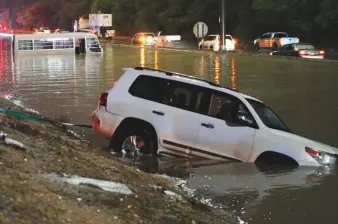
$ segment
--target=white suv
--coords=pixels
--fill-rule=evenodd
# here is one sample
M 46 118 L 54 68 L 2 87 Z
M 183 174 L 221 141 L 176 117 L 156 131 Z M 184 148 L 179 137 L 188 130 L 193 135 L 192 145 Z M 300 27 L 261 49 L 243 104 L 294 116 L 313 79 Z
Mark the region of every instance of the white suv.
M 221 39 L 220 35 L 209 35 L 203 39 L 199 42 L 198 46 L 200 50 L 205 49 L 216 51 L 219 51 L 221 46 Z M 234 51 L 235 49 L 235 41 L 231 35 L 225 35 L 225 50 L 228 51 Z
M 92 126 L 95 131 L 111 138 L 111 148 L 118 152 L 136 152 L 174 156 L 202 157 L 213 159 L 220 159 L 269 164 L 287 164 L 313 166 L 330 165 L 336 163 L 338 149 L 295 135 L 288 128 L 272 109 L 257 99 L 198 78 L 171 72 L 138 67 L 123 69 L 124 73 L 109 91 L 100 94 L 98 108 L 92 113 Z

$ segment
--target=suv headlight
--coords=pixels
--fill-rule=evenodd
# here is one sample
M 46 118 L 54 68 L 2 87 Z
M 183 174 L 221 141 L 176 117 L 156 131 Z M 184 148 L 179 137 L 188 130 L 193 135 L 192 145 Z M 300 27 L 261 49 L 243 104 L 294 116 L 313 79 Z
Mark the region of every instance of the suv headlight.
M 153 43 L 154 40 L 153 37 L 149 36 L 147 37 L 146 38 L 146 42 L 149 44 Z
M 328 153 L 317 150 L 307 147 L 306 146 L 305 150 L 308 154 L 314 158 L 319 164 L 324 165 L 329 165 L 336 164 L 337 159 L 335 155 Z

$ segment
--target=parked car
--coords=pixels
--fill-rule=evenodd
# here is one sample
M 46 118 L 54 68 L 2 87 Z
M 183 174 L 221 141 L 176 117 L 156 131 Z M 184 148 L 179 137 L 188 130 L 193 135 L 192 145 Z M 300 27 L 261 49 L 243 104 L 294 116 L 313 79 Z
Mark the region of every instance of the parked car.
M 255 40 L 254 39 L 254 44 L 257 51 L 261 49 L 262 48 L 271 48 L 274 50 L 276 50 L 284 46 L 285 45 L 295 43 L 299 43 L 299 38 L 297 37 L 289 37 L 288 33 L 284 32 L 268 32 L 270 33 L 265 33 L 263 34 Z
M 209 35 L 207 36 L 199 42 L 198 46 L 200 50 L 202 49 L 206 49 L 215 51 L 219 51 L 221 46 L 221 39 L 220 35 L 214 34 L 213 35 Z M 231 35 L 225 35 L 225 50 L 228 51 L 234 51 L 235 49 L 235 41 Z
M 271 52 L 270 55 L 271 55 L 292 56 L 297 57 L 315 59 L 324 59 L 325 51 L 323 50 L 316 49 L 313 45 L 305 43 L 299 43 L 297 44 L 289 44 L 285 45 L 281 48 L 278 50 Z
M 258 99 L 199 78 L 182 74 L 140 67 L 123 69 L 123 74 L 115 83 L 112 88 L 100 95 L 97 109 L 92 113 L 92 127 L 98 133 L 111 138 L 111 146 L 116 152 L 129 153 L 138 153 L 174 156 L 202 157 L 212 159 L 273 164 L 286 163 L 295 165 L 314 166 L 321 166 L 335 164 L 337 160 L 338 149 L 294 134 L 272 109 Z
M 136 33 L 132 38 L 132 43 L 135 44 L 147 45 L 154 46 L 155 44 L 155 35 L 154 33 L 140 32 L 141 33 Z
M 162 46 L 166 45 L 170 43 L 178 43 L 182 39 L 181 35 L 174 34 L 167 32 L 162 31 L 158 31 L 156 36 L 155 38 L 156 44 Z

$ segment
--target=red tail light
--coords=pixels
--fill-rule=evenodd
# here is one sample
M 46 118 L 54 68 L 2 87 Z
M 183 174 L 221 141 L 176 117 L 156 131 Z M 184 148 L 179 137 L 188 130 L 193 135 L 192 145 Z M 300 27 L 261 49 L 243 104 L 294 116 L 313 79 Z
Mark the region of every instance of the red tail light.
M 326 54 L 324 53 L 326 52 L 322 50 L 318 52 L 317 53 L 317 54 L 322 55 Z
M 99 105 L 103 106 L 107 106 L 107 104 L 108 92 L 104 92 L 100 94 L 99 99 Z
M 309 54 L 305 51 L 303 50 L 299 52 L 300 57 L 301 56 Z

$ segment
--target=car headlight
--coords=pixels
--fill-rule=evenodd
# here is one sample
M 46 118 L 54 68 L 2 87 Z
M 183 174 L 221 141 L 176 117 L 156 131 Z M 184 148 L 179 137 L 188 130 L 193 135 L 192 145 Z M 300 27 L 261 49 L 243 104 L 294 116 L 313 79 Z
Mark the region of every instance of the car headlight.
M 153 43 L 153 39 L 154 41 L 153 37 L 149 36 L 146 38 L 146 42 L 150 44 L 151 43 Z
M 337 160 L 336 156 L 332 154 L 324 152 L 307 147 L 306 146 L 305 150 L 308 154 L 314 158 L 319 164 L 324 165 L 329 165 L 336 164 Z

